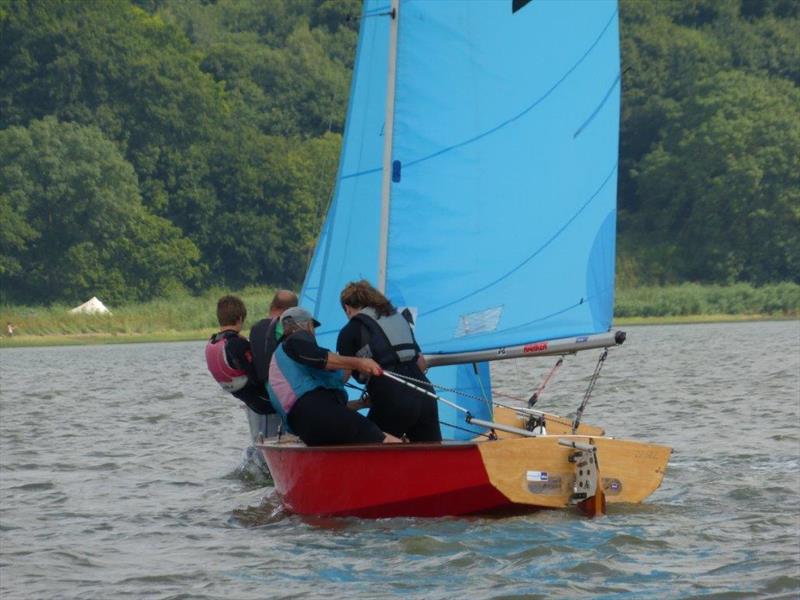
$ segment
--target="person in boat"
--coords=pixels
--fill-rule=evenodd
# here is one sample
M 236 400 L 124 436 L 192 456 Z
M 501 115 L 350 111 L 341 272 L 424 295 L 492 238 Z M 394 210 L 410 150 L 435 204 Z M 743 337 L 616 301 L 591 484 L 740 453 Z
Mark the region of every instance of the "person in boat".
M 247 314 L 244 302 L 236 296 L 226 295 L 218 300 L 216 312 L 221 330 L 210 337 L 205 349 L 205 354 L 208 370 L 224 390 L 243 402 L 254 412 L 263 415 L 275 413 L 263 385 L 259 386 L 252 355 L 250 342 L 240 334 Z
M 379 376 L 382 372 L 380 366 L 372 359 L 341 356 L 317 345 L 314 329 L 320 325 L 307 310 L 300 307 L 286 309 L 280 318 L 284 333 L 271 359 L 267 388 L 274 407 L 288 426 L 305 444 L 312 446 L 357 443 L 395 443 L 401 440 L 380 430 L 373 422 L 347 407 L 347 395 L 344 388 L 344 369 Z
M 348 324 L 340 331 L 337 342 L 337 352 L 346 356 L 364 356 L 373 358 L 383 369 L 414 379 L 413 384 L 434 391 L 425 374 L 427 370 L 424 358 L 414 336 L 410 311 L 398 312 L 389 300 L 368 282 L 362 280 L 349 283 L 340 294 L 341 304 L 349 319 Z M 430 397 L 386 377 L 364 379 L 359 380 L 366 384 L 370 405 L 368 418 L 375 422 L 381 429 L 398 437 L 406 437 L 411 441 L 441 442 L 437 401 Z
M 270 304 L 268 316 L 258 321 L 251 327 L 249 337 L 256 372 L 259 385 L 265 386 L 268 379 L 270 361 L 279 340 L 283 333 L 279 318 L 285 310 L 298 306 L 298 296 L 290 290 L 277 290 Z
M 279 321 L 279 316 L 288 308 L 297 306 L 298 302 L 297 294 L 289 290 L 278 290 L 274 295 L 270 304 L 267 317 L 258 321 L 251 327 L 249 337 L 258 386 L 266 394 L 266 382 L 268 378 L 269 363 L 282 332 Z M 278 434 L 281 418 L 274 413 L 266 415 L 258 414 L 248 407 L 248 421 L 254 442 L 259 434 L 265 437 L 273 437 Z

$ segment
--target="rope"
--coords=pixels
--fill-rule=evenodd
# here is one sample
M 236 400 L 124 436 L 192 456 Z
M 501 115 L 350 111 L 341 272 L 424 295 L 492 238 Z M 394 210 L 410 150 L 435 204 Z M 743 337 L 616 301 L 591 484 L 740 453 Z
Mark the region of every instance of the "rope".
M 579 426 L 582 415 L 598 378 L 600 371 L 608 353 L 608 349 L 605 348 L 599 359 L 589 383 L 582 402 L 577 411 L 572 426 L 572 433 L 574 434 Z
M 437 395 L 422 387 L 415 385 L 408 380 L 415 381 L 419 383 L 428 384 L 428 381 L 423 382 L 419 380 L 392 372 L 384 370 L 382 375 L 401 383 L 448 405 L 457 410 L 469 415 L 469 411 L 460 406 Z
M 493 439 L 493 434 L 488 434 L 466 428 L 440 420 L 439 424 L 470 433 L 474 436 L 481 436 Z M 446 400 L 430 393 L 426 390 L 417 387 L 405 382 L 401 382 L 437 399 L 465 412 L 468 416 L 468 411 L 450 403 Z M 362 397 L 367 393 L 365 389 L 349 383 L 345 383 L 345 386 L 362 392 Z M 396 373 L 390 373 L 390 378 L 404 378 Z M 428 383 L 421 380 L 415 380 L 412 378 L 407 378 L 422 383 Z M 383 374 L 387 374 L 386 370 Z
M 384 370 L 384 374 L 389 373 L 396 379 L 401 379 L 410 382 L 417 383 L 423 385 L 429 385 L 437 389 L 465 397 L 471 399 L 488 403 L 487 398 L 471 394 L 458 389 L 449 387 L 424 380 L 416 379 L 412 377 Z M 524 404 L 526 400 L 517 396 L 506 394 L 493 390 L 492 394 L 496 397 L 507 398 Z M 514 407 L 495 401 L 491 401 L 493 405 L 499 406 L 515 410 L 519 407 Z M 446 403 L 451 404 L 446 399 L 441 399 Z M 466 412 L 466 409 L 459 407 L 462 411 Z M 571 421 L 565 421 L 568 425 Z
M 473 369 L 478 381 L 480 387 L 483 400 L 487 407 L 487 408 L 491 409 L 491 401 L 486 393 L 483 383 L 482 379 L 480 376 L 477 363 L 472 363 Z
M 539 399 L 541 394 L 545 388 L 551 378 L 560 367 L 563 363 L 563 357 L 560 357 L 556 363 L 552 368 L 543 381 L 540 386 L 528 400 L 528 406 L 532 408 Z
M 483 402 L 487 401 L 485 397 L 478 396 L 464 392 L 456 388 L 450 388 L 424 380 L 417 379 L 412 377 L 384 370 L 384 374 L 395 380 L 405 380 L 401 383 L 415 383 L 423 385 L 429 385 L 437 389 L 465 397 Z M 412 386 L 420 391 L 432 395 L 436 398 L 464 413 L 469 411 L 445 399 L 430 393 L 429 391 Z

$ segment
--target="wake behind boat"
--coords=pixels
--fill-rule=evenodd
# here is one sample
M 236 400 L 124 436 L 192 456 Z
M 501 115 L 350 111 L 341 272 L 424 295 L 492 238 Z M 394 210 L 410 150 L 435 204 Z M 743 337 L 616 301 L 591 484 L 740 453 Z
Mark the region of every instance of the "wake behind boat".
M 541 2 L 526 0 L 475 0 L 456 2 L 365 0 L 336 187 L 299 300 L 324 325 L 316 332 L 319 345 L 332 348 L 345 319 L 338 294 L 350 280 L 368 279 L 396 305 L 414 314 L 416 337 L 432 369 L 428 374 L 436 389 L 444 443 L 430 444 L 307 447 L 287 437 L 259 444 L 286 507 L 296 513 L 371 517 L 456 515 L 483 512 L 578 506 L 590 515 L 603 514 L 607 502 L 641 502 L 660 486 L 671 451 L 668 447 L 607 437 L 600 429 L 580 422 L 608 349 L 624 342 L 624 333 L 610 331 L 613 313 L 616 222 L 616 187 L 620 97 L 618 13 L 615 0 Z M 533 407 L 501 407 L 493 397 L 488 361 L 565 355 L 594 348 L 604 351 L 574 420 L 538 412 Z M 398 378 L 397 385 L 414 386 L 416 382 Z

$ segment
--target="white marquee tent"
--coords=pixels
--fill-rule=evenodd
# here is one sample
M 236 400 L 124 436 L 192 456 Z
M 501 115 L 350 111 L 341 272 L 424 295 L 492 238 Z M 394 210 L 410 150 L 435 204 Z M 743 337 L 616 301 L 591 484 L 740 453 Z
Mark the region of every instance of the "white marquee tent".
M 96 297 L 92 297 L 90 300 L 70 310 L 69 312 L 75 314 L 79 313 L 90 314 L 111 314 L 111 311 Z

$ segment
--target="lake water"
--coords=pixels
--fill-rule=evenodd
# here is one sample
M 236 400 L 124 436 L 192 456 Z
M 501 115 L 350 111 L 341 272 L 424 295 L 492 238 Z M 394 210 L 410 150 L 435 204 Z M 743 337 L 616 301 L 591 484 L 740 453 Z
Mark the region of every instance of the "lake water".
M 0 598 L 25 598 L 497 598 L 797 598 L 800 587 L 800 321 L 628 328 L 628 342 L 611 351 L 583 420 L 604 425 L 611 435 L 668 444 L 676 448 L 662 487 L 641 506 L 610 505 L 607 517 L 590 521 L 571 511 L 546 511 L 512 518 L 360 519 L 310 519 L 284 514 L 267 481 L 239 468 L 248 438 L 246 419 L 237 402 L 223 394 L 205 371 L 202 342 L 0 350 Z M 575 412 L 599 352 L 568 358 L 539 403 L 543 409 L 564 414 Z M 495 365 L 496 387 L 506 393 L 527 398 L 555 359 Z

